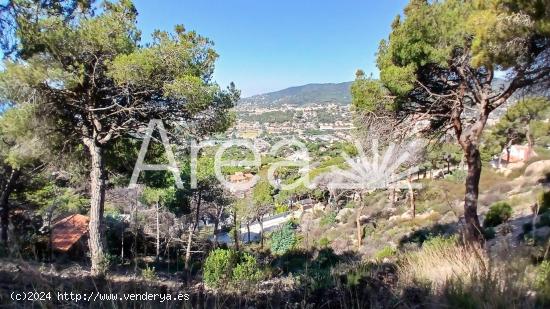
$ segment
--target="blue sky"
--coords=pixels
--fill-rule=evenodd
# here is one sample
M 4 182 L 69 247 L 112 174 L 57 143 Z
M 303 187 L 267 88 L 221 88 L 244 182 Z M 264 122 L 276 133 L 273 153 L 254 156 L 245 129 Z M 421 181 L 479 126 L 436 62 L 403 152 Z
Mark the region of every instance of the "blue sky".
M 377 70 L 375 66 L 375 54 L 380 40 L 387 37 L 392 19 L 403 10 L 407 0 L 380 1 L 372 0 L 333 0 L 327 1 L 299 0 L 236 0 L 232 1 L 216 0 L 205 1 L 197 0 L 134 0 L 139 13 L 138 21 L 143 33 L 143 39 L 148 40 L 153 29 L 172 30 L 174 24 L 184 24 L 186 28 L 208 37 L 215 42 L 215 48 L 220 56 L 216 65 L 215 80 L 224 87 L 233 81 L 242 92 L 243 97 L 309 83 L 340 82 L 352 80 L 356 69 L 361 68 L 377 76 Z

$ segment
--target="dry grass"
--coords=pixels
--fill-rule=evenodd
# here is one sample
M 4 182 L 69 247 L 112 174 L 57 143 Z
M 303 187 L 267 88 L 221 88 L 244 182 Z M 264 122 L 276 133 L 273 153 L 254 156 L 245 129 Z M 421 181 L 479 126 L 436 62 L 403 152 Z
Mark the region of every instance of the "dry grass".
M 499 262 L 490 258 L 483 248 L 471 246 L 462 246 L 452 239 L 438 237 L 425 243 L 421 250 L 406 254 L 401 259 L 398 272 L 401 288 L 405 291 L 413 288 L 425 290 L 424 295 L 428 295 L 425 301 L 432 304 L 437 303 L 440 307 L 461 308 L 535 308 L 539 300 L 532 294 L 532 280 L 526 270 L 527 266 L 522 263 L 520 257 L 507 254 L 506 260 Z M 510 263 L 511 258 L 514 262 Z
M 408 285 L 418 281 L 423 282 L 429 282 L 432 290 L 435 292 L 439 291 L 451 280 L 459 278 L 463 281 L 468 282 L 472 280 L 474 274 L 478 274 L 487 271 L 489 262 L 488 258 L 481 249 L 473 247 L 467 247 L 456 244 L 455 238 L 447 238 L 437 237 L 424 243 L 422 250 L 406 254 L 403 258 L 399 270 L 399 275 L 401 282 Z
M 480 190 L 496 190 L 493 188 L 500 186 L 508 180 L 505 176 L 489 167 L 483 167 L 480 182 Z M 501 192 L 506 192 L 507 188 L 505 186 L 497 190 Z

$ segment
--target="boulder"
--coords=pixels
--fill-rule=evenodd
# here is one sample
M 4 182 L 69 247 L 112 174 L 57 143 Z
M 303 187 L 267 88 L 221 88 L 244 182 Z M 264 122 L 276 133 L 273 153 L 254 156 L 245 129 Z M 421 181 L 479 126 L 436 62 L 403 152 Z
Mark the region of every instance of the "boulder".
M 363 215 L 359 217 L 359 220 L 361 224 L 365 224 L 371 221 L 371 216 L 365 215 Z
M 412 211 L 408 210 L 407 211 L 400 215 L 399 218 L 405 220 L 412 219 Z
M 335 218 L 336 221 L 339 222 L 343 222 L 347 220 L 347 218 L 355 212 L 354 209 L 348 208 L 342 208 L 337 214 Z
M 324 211 L 325 209 L 325 205 L 319 202 L 320 203 L 318 203 L 313 206 L 313 210 L 314 212 L 317 211 Z

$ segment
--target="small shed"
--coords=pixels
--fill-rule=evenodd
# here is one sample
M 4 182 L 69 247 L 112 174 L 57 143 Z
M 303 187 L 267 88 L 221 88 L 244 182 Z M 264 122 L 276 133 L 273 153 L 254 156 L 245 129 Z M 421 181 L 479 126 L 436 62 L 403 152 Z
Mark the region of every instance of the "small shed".
M 63 218 L 54 223 L 52 227 L 51 246 L 54 251 L 68 254 L 72 256 L 77 256 L 83 254 L 87 248 L 86 240 L 87 242 L 88 231 L 89 217 L 78 214 L 74 214 Z

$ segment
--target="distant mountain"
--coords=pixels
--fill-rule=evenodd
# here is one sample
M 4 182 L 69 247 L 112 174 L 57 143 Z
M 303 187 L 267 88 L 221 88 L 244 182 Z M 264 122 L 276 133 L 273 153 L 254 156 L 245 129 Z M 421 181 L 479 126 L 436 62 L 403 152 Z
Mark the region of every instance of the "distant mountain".
M 351 104 L 351 97 L 350 88 L 353 82 L 334 83 L 315 83 L 291 87 L 281 90 L 253 96 L 241 99 L 238 104 L 241 106 L 277 106 L 285 104 L 300 106 L 314 104 L 332 103 L 342 105 Z M 513 102 L 517 100 L 521 95 L 515 94 L 509 101 L 500 108 L 495 111 L 493 117 L 500 117 Z M 509 82 L 500 78 L 494 78 L 492 87 L 499 92 L 507 86 Z M 548 90 L 543 95 L 543 91 L 534 91 L 532 90 L 527 93 L 548 96 Z
M 277 91 L 253 96 L 241 99 L 238 104 L 240 105 L 267 106 L 279 105 L 286 104 L 299 106 L 320 103 L 332 103 L 344 105 L 349 103 L 350 105 L 351 99 L 350 89 L 352 82 L 345 82 L 341 83 L 318 83 L 292 87 Z

